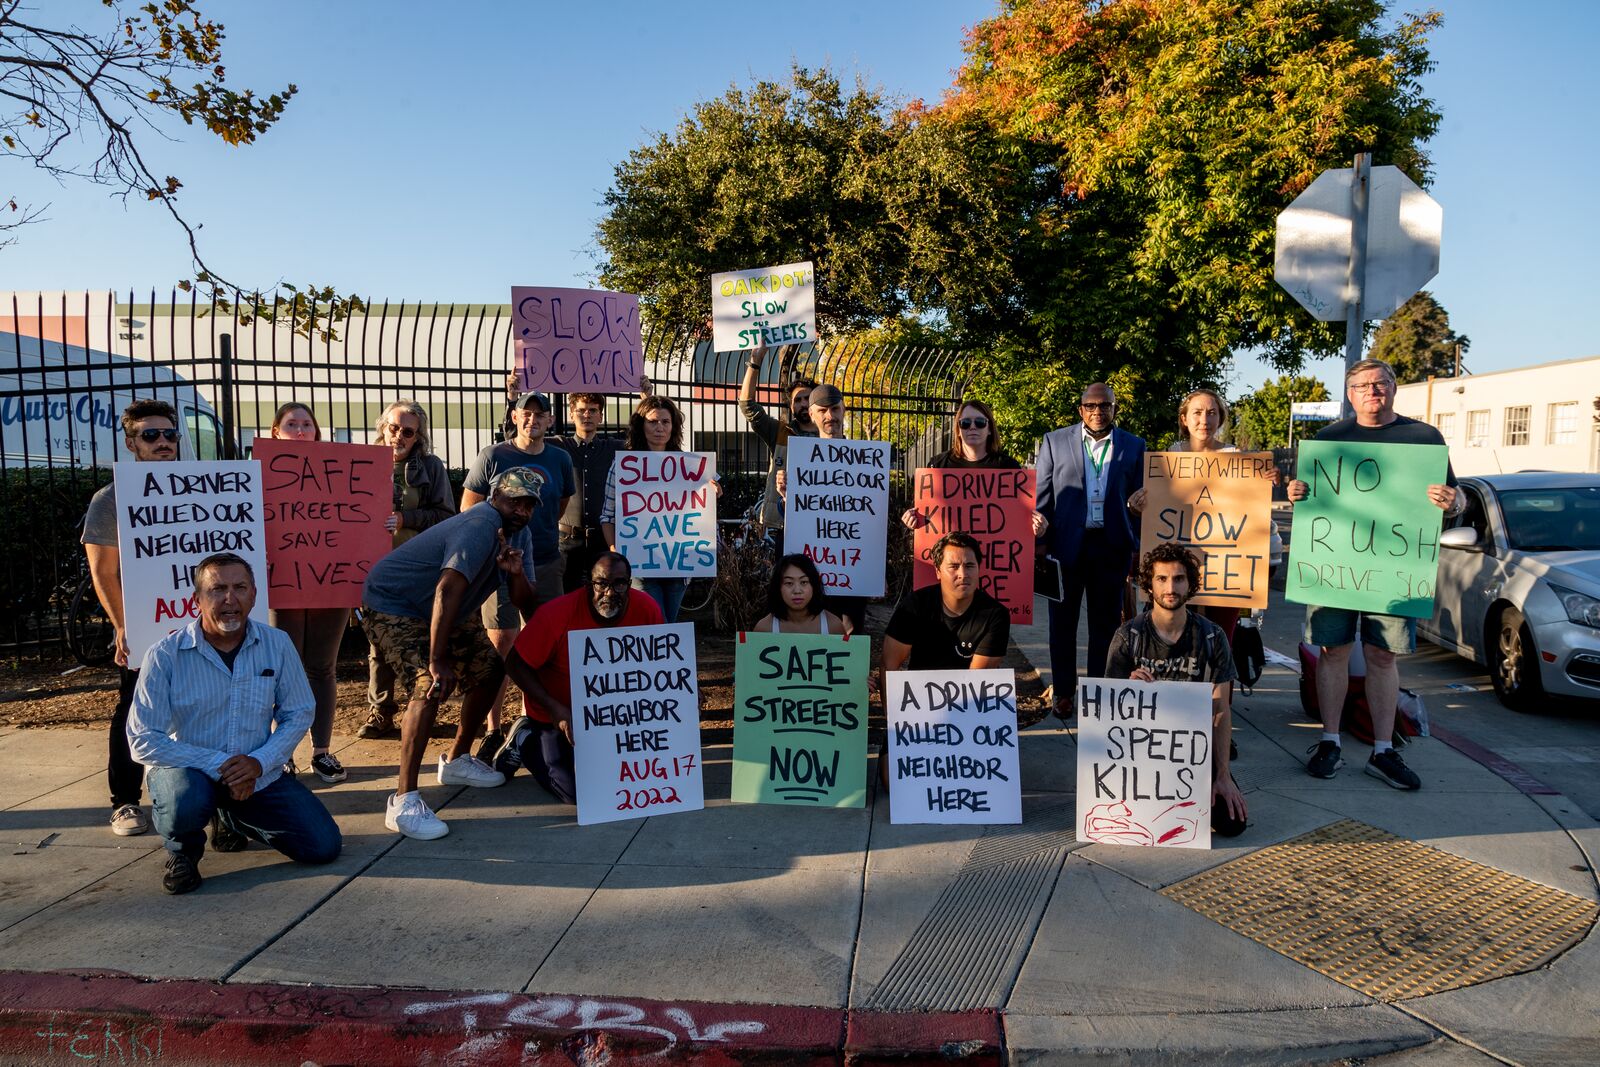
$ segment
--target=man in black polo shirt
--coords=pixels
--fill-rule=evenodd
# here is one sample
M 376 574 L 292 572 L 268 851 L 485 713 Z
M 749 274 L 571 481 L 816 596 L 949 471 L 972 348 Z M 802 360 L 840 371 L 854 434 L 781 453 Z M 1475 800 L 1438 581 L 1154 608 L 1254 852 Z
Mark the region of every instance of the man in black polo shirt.
M 884 633 L 883 671 L 914 670 L 986 669 L 1002 667 L 1009 639 L 1009 611 L 999 601 L 979 588 L 979 544 L 969 533 L 955 532 L 940 538 L 931 551 L 939 583 L 919 589 L 901 601 Z

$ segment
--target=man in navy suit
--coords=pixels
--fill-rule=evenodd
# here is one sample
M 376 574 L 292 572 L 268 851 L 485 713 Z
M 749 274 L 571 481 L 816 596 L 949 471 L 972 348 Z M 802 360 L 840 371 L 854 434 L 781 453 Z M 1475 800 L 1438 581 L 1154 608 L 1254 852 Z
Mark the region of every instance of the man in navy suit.
M 1055 709 L 1064 720 L 1074 711 L 1076 688 L 1076 638 L 1081 604 L 1087 596 L 1089 637 L 1086 677 L 1103 677 L 1110 641 L 1121 621 L 1122 589 L 1139 545 L 1138 523 L 1126 507 L 1129 496 L 1142 485 L 1145 443 L 1139 436 L 1114 428 L 1116 401 L 1111 387 L 1097 382 L 1084 389 L 1079 406 L 1082 422 L 1048 433 L 1041 441 L 1037 455 L 1037 510 L 1049 521 L 1045 547 L 1061 563 L 1066 597 L 1049 608 L 1051 670 Z

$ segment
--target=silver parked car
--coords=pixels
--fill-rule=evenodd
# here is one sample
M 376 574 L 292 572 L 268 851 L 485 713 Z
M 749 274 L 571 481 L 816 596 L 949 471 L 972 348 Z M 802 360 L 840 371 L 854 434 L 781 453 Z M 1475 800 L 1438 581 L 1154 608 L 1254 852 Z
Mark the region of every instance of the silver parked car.
M 1420 624 L 1419 633 L 1434 643 L 1487 666 L 1500 701 L 1520 711 L 1536 710 L 1545 694 L 1600 700 L 1600 475 L 1525 472 L 1459 479 L 1468 506 L 1442 533 L 1434 615 Z

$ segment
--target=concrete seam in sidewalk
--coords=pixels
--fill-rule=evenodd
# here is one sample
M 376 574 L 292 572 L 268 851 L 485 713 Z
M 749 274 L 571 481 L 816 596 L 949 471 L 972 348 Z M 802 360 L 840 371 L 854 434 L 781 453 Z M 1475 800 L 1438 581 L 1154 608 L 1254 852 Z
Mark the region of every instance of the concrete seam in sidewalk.
M 846 979 L 844 1002 L 847 1010 L 854 1010 L 857 969 L 860 961 L 860 938 L 865 916 L 865 905 L 873 834 L 875 829 L 874 819 L 878 795 L 876 775 L 868 759 L 868 799 L 866 805 L 867 833 L 860 860 L 856 917 L 851 939 L 851 957 Z
M 140 861 L 149 857 L 157 848 L 137 854 L 127 862 L 116 867 L 86 884 L 75 888 L 66 894 L 15 920 L 0 927 L 0 933 L 28 920 L 48 909 L 62 903 L 71 897 L 87 890 Z M 63 848 L 92 846 L 60 846 Z M 40 846 L 41 849 L 49 846 Z
M 1435 1030 L 1452 1041 L 1476 1051 L 1508 1067 L 1528 1067 L 1520 1061 L 1508 1058 L 1458 1032 L 1454 1031 L 1401 1002 L 1396 1002 L 1389 1005 L 1402 1013 Z
M 534 966 L 522 988 L 525 992 L 533 983 L 540 971 L 571 931 L 612 873 L 616 870 L 618 863 L 613 861 L 604 877 L 598 879 L 580 907 L 576 909 L 568 923 L 557 937 L 551 940 L 549 948 Z M 650 816 L 640 821 L 629 841 L 616 853 L 619 861 L 636 840 L 646 824 L 650 821 Z

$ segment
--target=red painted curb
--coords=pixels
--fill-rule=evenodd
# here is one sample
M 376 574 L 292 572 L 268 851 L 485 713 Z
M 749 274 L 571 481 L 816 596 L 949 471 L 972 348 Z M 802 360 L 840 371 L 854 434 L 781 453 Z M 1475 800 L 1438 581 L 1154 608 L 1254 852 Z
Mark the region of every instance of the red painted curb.
M 1525 795 L 1534 796 L 1559 796 L 1561 792 L 1547 785 L 1516 764 L 1483 746 L 1444 727 L 1431 726 L 1430 735 L 1451 747 L 1507 781 Z
M 244 985 L 99 974 L 0 972 L 0 1059 L 31 1063 L 266 1065 L 285 1064 L 466 1065 L 602 1063 L 609 1057 L 647 1057 L 661 1062 L 709 1065 L 823 1063 L 937 1059 L 999 1063 L 1003 1046 L 1000 1018 L 995 1012 L 912 1014 L 852 1012 L 840 1009 L 556 995 L 450 992 L 363 987 Z

